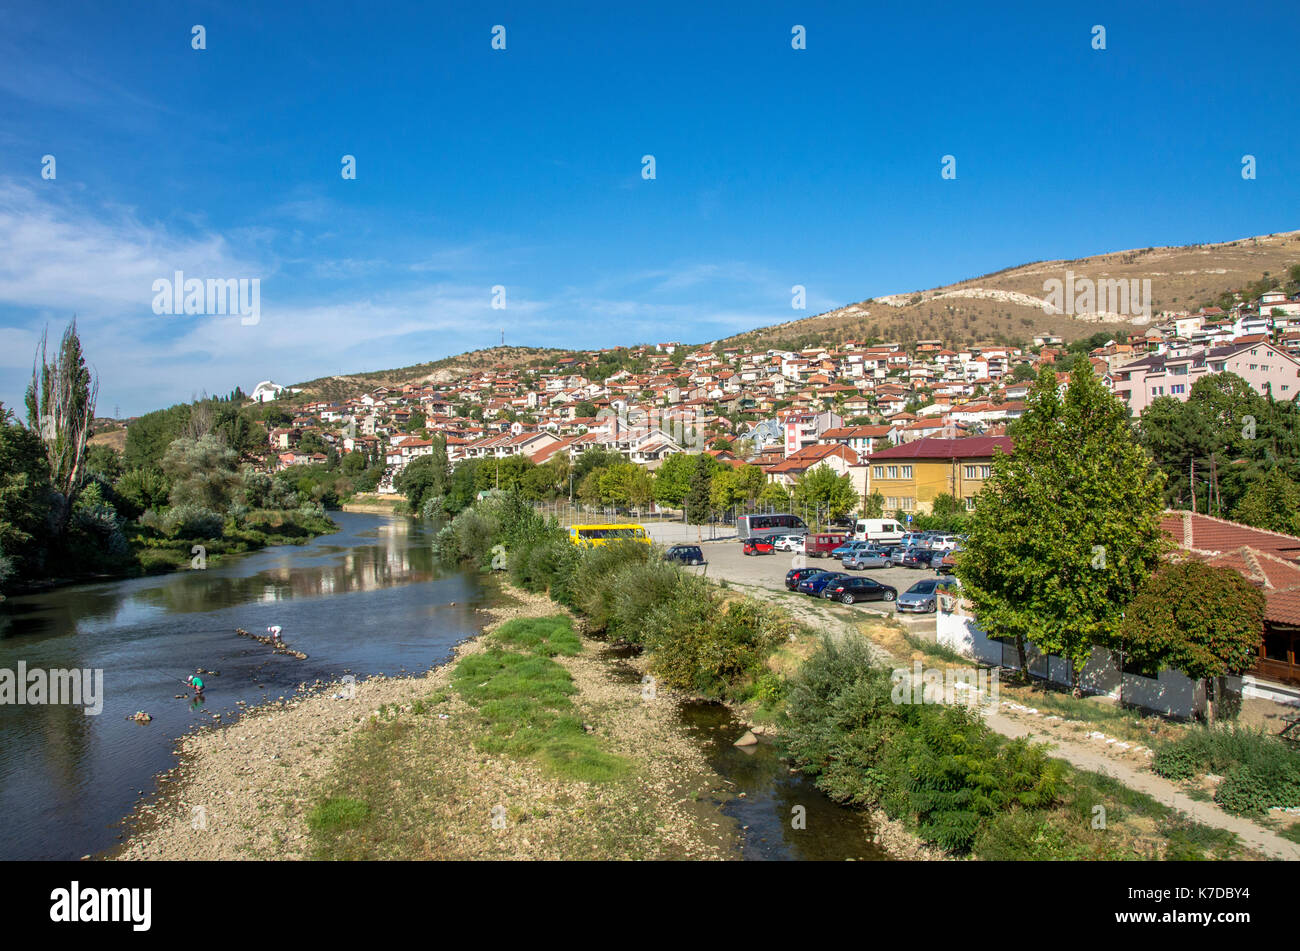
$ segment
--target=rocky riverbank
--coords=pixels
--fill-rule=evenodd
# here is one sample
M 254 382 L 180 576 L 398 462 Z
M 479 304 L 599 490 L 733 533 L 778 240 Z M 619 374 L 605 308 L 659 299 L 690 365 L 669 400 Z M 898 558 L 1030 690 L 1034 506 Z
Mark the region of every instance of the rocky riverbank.
M 603 784 L 556 779 L 531 759 L 484 753 L 475 743 L 484 728 L 483 719 L 448 686 L 456 663 L 485 649 L 482 635 L 458 645 L 454 660 L 419 677 L 374 677 L 352 685 L 334 684 L 253 709 L 228 726 L 200 730 L 179 741 L 179 765 L 159 778 L 159 793 L 140 803 L 127 822 L 128 838 L 110 859 L 308 859 L 322 854 L 319 830 L 313 831 L 311 817 L 326 792 L 347 783 L 360 758 L 396 764 L 380 808 L 402 834 L 378 837 L 360 857 L 481 859 L 656 858 L 738 858 L 736 825 L 718 812 L 708 795 L 723 784 L 698 748 L 681 732 L 672 698 L 645 698 L 638 684 L 619 682 L 588 638 L 578 656 L 557 658 L 573 679 L 573 702 L 607 749 L 634 764 L 631 781 Z M 487 611 L 485 634 L 514 618 L 552 616 L 561 610 L 547 598 L 505 588 L 506 606 Z M 436 714 L 425 708 L 430 696 L 438 696 Z

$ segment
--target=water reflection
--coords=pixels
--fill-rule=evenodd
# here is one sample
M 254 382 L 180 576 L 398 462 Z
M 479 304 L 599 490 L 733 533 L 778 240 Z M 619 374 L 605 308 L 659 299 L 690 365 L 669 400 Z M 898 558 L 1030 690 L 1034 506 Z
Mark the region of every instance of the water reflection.
M 218 713 L 227 721 L 239 714 L 238 700 L 251 704 L 291 693 L 299 682 L 337 678 L 348 671 L 359 675 L 426 669 L 446 660 L 453 644 L 477 630 L 483 595 L 477 575 L 440 570 L 431 553 L 432 526 L 402 519 L 340 512 L 334 516 L 342 531 L 309 543 L 231 557 L 204 570 L 59 589 L 0 602 L 0 668 L 16 670 L 19 660 L 31 667 L 104 670 L 104 710 L 94 718 L 71 706 L 0 705 L 0 858 L 75 858 L 113 845 L 112 824 L 130 810 L 137 789 L 152 789 L 152 775 L 173 766 L 173 738 Z M 234 634 L 235 629 L 260 630 L 275 623 L 283 626 L 285 641 L 310 655 L 306 661 L 277 654 Z M 221 672 L 206 679 L 205 698 L 197 703 L 184 681 L 198 667 Z M 153 722 L 141 725 L 125 719 L 139 709 L 151 713 Z

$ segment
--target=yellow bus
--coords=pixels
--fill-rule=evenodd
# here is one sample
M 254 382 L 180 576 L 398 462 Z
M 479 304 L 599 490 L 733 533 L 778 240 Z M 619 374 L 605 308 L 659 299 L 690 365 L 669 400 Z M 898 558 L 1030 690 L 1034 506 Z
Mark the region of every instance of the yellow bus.
M 591 546 L 604 545 L 612 541 L 636 541 L 651 545 L 651 540 L 647 531 L 642 525 L 631 523 L 616 524 L 572 525 L 569 531 L 571 541 L 575 544 L 583 544 Z

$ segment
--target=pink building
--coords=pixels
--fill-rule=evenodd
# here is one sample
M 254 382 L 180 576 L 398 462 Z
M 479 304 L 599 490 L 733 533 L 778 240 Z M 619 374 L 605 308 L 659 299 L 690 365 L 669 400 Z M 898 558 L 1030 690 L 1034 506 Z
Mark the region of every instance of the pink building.
M 1300 393 L 1300 361 L 1261 338 L 1240 338 L 1227 346 L 1182 350 L 1148 356 L 1122 366 L 1112 372 L 1113 392 L 1129 405 L 1132 415 L 1138 416 L 1159 396 L 1170 396 L 1185 402 L 1194 383 L 1208 373 L 1231 372 L 1243 378 L 1258 392 L 1281 401 L 1292 400 Z

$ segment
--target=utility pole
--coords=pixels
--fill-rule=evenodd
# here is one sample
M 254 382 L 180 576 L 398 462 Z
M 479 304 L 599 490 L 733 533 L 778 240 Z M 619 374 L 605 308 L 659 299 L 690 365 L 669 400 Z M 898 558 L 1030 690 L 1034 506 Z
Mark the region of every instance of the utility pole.
M 1196 514 L 1196 500 L 1194 456 L 1189 459 L 1189 482 L 1191 495 L 1192 513 Z

